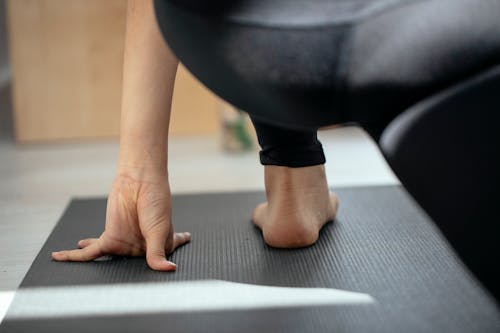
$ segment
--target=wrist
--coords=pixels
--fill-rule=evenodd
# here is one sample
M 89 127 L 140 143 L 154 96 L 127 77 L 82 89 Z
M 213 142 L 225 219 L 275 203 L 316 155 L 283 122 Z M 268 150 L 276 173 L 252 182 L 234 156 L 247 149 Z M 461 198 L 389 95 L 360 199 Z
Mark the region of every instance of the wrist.
M 168 170 L 167 165 L 168 161 L 167 157 L 168 153 L 166 144 L 154 145 L 146 145 L 128 144 L 122 142 L 120 145 L 117 164 L 117 175 L 123 175 L 136 180 L 155 180 L 159 177 L 166 177 Z

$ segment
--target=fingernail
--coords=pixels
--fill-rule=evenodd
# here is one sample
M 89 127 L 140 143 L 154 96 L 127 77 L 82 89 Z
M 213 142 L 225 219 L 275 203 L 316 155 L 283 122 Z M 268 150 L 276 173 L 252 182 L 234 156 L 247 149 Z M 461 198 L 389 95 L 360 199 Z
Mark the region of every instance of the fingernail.
M 172 262 L 167 260 L 167 263 L 172 266 L 177 267 L 177 265 L 176 264 Z

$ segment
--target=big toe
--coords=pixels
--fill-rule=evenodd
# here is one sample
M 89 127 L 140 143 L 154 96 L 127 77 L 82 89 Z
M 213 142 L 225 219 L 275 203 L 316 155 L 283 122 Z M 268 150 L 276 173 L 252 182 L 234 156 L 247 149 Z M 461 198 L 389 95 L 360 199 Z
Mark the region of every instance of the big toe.
M 252 222 L 258 227 L 262 229 L 267 214 L 267 210 L 268 204 L 266 203 L 262 203 L 258 205 L 257 205 L 253 212 L 252 217 Z
M 330 195 L 330 206 L 328 220 L 334 220 L 336 216 L 338 209 L 339 205 L 339 201 L 338 197 L 335 193 L 331 192 Z

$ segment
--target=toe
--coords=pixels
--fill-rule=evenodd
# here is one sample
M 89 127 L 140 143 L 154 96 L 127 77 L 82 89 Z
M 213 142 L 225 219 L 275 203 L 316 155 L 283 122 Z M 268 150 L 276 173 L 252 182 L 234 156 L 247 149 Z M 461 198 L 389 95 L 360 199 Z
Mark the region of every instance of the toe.
M 338 197 L 335 193 L 331 192 L 330 195 L 330 200 L 331 206 L 329 214 L 329 219 L 327 220 L 334 220 L 336 216 L 338 209 L 339 205 L 339 201 Z
M 252 222 L 258 227 L 262 229 L 267 211 L 267 207 L 268 207 L 267 203 L 262 203 L 258 205 L 257 205 L 253 212 L 252 217 Z

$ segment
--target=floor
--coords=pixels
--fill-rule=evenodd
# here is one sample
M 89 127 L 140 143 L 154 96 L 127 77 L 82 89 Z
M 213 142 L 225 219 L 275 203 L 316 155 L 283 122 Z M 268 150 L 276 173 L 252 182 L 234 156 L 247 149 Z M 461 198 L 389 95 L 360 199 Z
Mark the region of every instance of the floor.
M 71 197 L 105 196 L 112 182 L 118 147 L 117 141 L 107 141 L 80 143 L 17 145 L 13 142 L 11 131 L 0 126 L 0 320 L 11 299 L 13 292 L 18 286 L 40 248 L 60 216 Z M 172 193 L 263 190 L 263 169 L 258 162 L 257 151 L 238 154 L 229 154 L 222 151 L 218 138 L 214 137 L 171 138 L 170 145 L 169 170 Z M 362 130 L 355 127 L 348 127 L 320 132 L 320 138 L 324 145 L 328 163 L 326 167 L 330 185 L 334 187 L 397 184 L 398 181 L 387 166 L 375 145 Z M 0 123 L 5 123 L 6 119 L 0 117 Z

